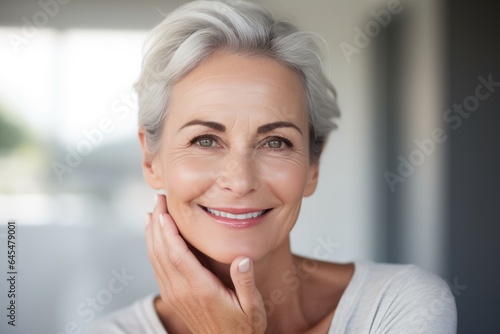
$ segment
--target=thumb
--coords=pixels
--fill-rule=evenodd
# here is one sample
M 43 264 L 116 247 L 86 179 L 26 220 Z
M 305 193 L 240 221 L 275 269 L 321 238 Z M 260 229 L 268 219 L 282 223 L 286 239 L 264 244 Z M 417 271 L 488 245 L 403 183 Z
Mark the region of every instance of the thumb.
M 235 291 L 241 307 L 246 315 L 253 315 L 256 311 L 260 313 L 264 311 L 264 307 L 262 297 L 255 284 L 255 278 L 253 262 L 249 257 L 237 257 L 232 263 L 230 270 L 231 276 L 235 289 Z

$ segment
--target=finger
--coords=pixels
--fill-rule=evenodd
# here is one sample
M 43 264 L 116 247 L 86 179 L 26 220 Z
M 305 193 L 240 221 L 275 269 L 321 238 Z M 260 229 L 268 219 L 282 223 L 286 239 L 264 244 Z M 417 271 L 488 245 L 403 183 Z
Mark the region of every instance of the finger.
M 160 294 L 163 300 L 166 301 L 171 299 L 168 292 L 172 290 L 172 283 L 167 271 L 164 269 L 164 265 L 159 261 L 159 257 L 154 254 L 158 252 L 158 245 L 154 245 L 153 236 L 152 213 L 146 213 L 146 225 L 145 234 L 148 253 L 148 256 L 153 267 L 153 272 L 157 282 L 160 289 Z
M 252 260 L 247 257 L 237 257 L 232 263 L 230 269 L 231 278 L 233 282 L 238 299 L 244 313 L 248 315 L 255 314 L 256 311 L 260 312 L 264 310 L 264 307 L 262 297 L 256 286 L 255 281 L 254 268 Z
M 152 220 L 152 214 L 149 212 L 147 212 L 145 216 L 145 228 L 149 228 L 148 227 L 150 224 Z
M 162 266 L 158 266 L 159 259 L 164 256 L 160 255 L 167 252 L 163 251 L 167 248 L 162 245 L 164 241 L 160 238 L 155 238 L 155 235 L 158 235 L 158 233 L 155 233 L 155 225 L 158 225 L 160 223 L 155 219 L 153 219 L 153 213 L 147 213 L 146 217 L 145 236 L 148 253 L 148 257 L 149 257 L 153 265 L 155 270 Z
M 171 268 L 167 260 L 167 248 L 162 234 L 163 234 L 161 227 L 162 222 L 159 218 L 161 214 L 165 212 L 166 203 L 163 195 L 157 194 L 156 197 L 156 201 L 154 210 L 152 214 L 152 221 L 151 227 L 148 234 L 150 247 L 148 251 L 153 264 L 160 268 L 157 269 L 165 269 L 162 267 L 166 266 L 166 270 Z M 160 262 L 161 264 L 157 266 L 155 262 Z
M 174 274 L 176 269 L 174 267 L 171 262 L 168 248 L 166 243 L 162 226 L 164 222 L 163 217 L 164 213 L 158 211 L 162 210 L 161 200 L 158 198 L 158 203 L 155 209 L 158 212 L 155 218 L 154 213 L 153 214 L 153 219 L 151 228 L 149 232 L 150 244 L 151 242 L 150 254 L 153 258 L 153 263 L 158 268 L 159 272 L 165 273 L 165 275 L 170 276 Z
M 155 207 L 153 213 L 153 219 L 158 219 L 159 214 L 168 212 L 167 211 L 167 208 L 166 199 L 165 195 L 159 194 L 156 195 L 156 200 Z
M 148 254 L 148 256 L 153 265 L 154 269 L 156 267 L 155 248 L 153 237 L 153 215 L 151 212 L 147 212 L 145 218 L 145 237 Z

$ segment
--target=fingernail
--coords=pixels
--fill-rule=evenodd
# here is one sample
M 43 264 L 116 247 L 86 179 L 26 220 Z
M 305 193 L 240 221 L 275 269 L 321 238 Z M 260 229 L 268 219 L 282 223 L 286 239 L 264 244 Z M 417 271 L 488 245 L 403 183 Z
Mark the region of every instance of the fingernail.
M 250 267 L 250 260 L 251 259 L 247 258 L 243 260 L 238 264 L 238 268 L 240 273 L 244 273 L 248 271 Z
M 145 226 L 147 227 L 149 225 L 150 221 L 150 215 L 147 213 L 145 216 Z
M 164 221 L 163 214 L 160 214 L 159 217 L 161 227 L 165 226 L 164 225 Z

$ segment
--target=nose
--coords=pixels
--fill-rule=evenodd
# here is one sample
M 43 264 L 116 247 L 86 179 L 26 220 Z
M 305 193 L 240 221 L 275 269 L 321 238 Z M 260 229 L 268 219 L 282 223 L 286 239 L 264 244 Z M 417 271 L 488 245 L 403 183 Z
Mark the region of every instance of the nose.
M 252 155 L 247 153 L 235 153 L 237 154 L 232 154 L 225 159 L 223 167 L 216 180 L 217 185 L 221 188 L 231 192 L 238 197 L 242 197 L 256 190 L 258 185 L 258 179 L 256 162 Z

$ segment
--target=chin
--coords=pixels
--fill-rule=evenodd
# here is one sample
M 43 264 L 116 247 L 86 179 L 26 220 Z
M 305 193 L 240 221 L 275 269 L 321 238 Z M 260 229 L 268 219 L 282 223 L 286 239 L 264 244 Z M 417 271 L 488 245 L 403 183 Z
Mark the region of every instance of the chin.
M 239 242 L 223 240 L 215 241 L 209 242 L 210 243 L 204 242 L 198 243 L 194 241 L 189 243 L 191 247 L 195 248 L 199 252 L 210 259 L 220 263 L 230 265 L 237 257 L 242 256 L 249 257 L 254 262 L 259 260 L 266 256 L 269 252 L 263 247 L 259 247 L 255 241 L 253 243 L 247 242 Z

